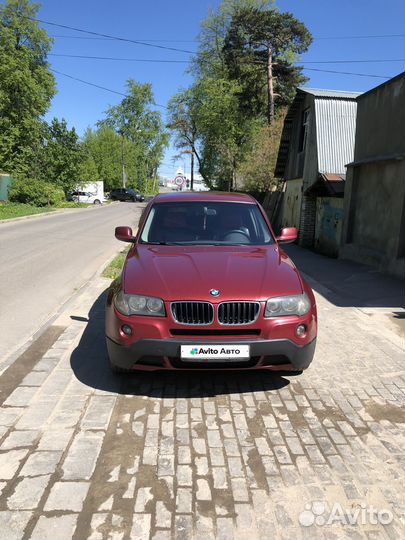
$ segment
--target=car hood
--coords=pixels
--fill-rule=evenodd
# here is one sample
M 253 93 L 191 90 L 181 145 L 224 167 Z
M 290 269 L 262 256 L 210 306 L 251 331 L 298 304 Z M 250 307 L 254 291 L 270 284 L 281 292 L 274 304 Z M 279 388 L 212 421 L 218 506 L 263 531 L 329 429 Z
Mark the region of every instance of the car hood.
M 247 300 L 251 299 L 262 300 L 272 296 L 298 294 L 302 292 L 302 283 L 298 272 L 291 260 L 277 245 L 265 246 L 155 246 L 138 244 L 130 252 L 127 259 L 123 276 L 124 292 L 131 294 L 141 294 L 159 297 L 165 300 L 216 300 L 210 293 L 210 289 L 219 289 L 220 295 L 216 301 L 233 300 Z

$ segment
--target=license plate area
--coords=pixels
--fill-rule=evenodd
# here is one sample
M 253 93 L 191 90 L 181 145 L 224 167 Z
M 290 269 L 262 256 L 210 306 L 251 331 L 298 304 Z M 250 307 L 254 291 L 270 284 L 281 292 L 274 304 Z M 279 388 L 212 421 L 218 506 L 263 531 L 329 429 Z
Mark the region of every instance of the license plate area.
M 239 361 L 244 362 L 250 359 L 250 345 L 214 344 L 193 344 L 191 345 L 181 345 L 180 357 L 182 361 L 209 363 L 222 362 L 230 361 L 231 362 L 235 362 Z

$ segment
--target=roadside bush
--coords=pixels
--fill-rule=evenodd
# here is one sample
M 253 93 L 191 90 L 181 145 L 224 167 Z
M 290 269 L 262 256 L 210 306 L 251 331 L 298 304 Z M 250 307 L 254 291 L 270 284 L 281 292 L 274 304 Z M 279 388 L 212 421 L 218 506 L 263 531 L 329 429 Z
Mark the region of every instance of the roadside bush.
M 65 201 L 64 191 L 60 188 L 51 184 L 42 181 L 26 179 L 28 180 L 18 180 L 13 183 L 9 195 L 10 201 L 28 204 L 39 207 L 50 206 L 55 206 Z

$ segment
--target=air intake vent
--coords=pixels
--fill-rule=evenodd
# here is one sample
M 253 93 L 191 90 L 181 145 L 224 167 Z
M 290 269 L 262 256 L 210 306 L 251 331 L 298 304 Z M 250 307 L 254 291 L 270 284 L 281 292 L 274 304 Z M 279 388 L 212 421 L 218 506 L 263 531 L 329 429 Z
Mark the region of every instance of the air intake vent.
M 180 324 L 195 325 L 208 325 L 212 323 L 214 319 L 214 312 L 213 305 L 208 302 L 173 302 L 171 305 L 171 309 L 174 320 Z
M 256 320 L 260 311 L 260 302 L 225 302 L 218 305 L 218 319 L 221 324 L 230 325 L 235 325 L 250 324 Z

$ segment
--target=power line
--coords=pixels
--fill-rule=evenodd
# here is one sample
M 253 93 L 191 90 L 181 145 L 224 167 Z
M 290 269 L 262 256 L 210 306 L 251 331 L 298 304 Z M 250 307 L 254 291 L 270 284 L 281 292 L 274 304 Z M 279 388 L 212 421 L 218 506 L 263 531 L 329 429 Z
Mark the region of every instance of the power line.
M 390 38 L 405 37 L 405 34 L 386 34 L 384 35 L 366 35 L 344 36 L 331 36 L 315 37 L 314 39 L 321 40 L 338 39 L 336 40 L 347 39 L 360 39 L 381 38 Z
M 346 36 L 314 36 L 313 39 L 316 40 L 334 40 L 357 39 L 377 39 L 396 38 L 405 37 L 405 34 L 385 34 L 381 35 L 368 35 Z M 62 35 L 51 35 L 51 37 L 60 38 L 74 39 L 95 40 L 114 40 L 120 38 L 110 37 L 86 37 L 82 36 Z M 199 43 L 198 39 L 192 40 L 161 39 L 143 39 L 139 41 L 147 42 L 184 43 Z
M 125 97 L 129 97 L 128 94 L 114 90 L 92 82 L 84 80 L 54 69 L 50 68 L 51 71 L 57 74 L 68 78 L 75 81 L 112 93 Z M 393 76 L 383 76 L 367 74 L 362 73 L 344 72 L 337 71 L 331 70 L 322 70 L 314 68 L 303 68 L 306 70 L 311 71 L 331 73 L 340 74 L 360 76 L 366 77 L 370 77 L 386 79 L 389 79 Z M 154 105 L 161 108 L 168 109 L 168 107 L 160 104 L 154 103 Z
M 392 76 L 385 76 L 370 74 L 361 73 L 347 72 L 331 70 L 325 70 L 314 68 L 304 68 L 305 71 L 311 71 L 327 73 L 343 74 L 348 75 L 352 75 L 366 77 L 371 77 L 375 78 L 388 79 L 392 78 Z
M 401 59 L 377 60 L 342 60 L 320 61 L 299 61 L 296 63 L 301 64 L 335 64 L 358 63 L 375 63 L 398 62 L 405 62 L 405 58 Z
M 26 17 L 27 18 L 33 21 L 48 25 L 54 26 L 71 30 L 92 35 L 115 40 L 126 42 L 167 50 L 192 54 L 195 54 L 195 51 L 192 51 L 159 45 L 131 39 L 92 31 L 74 27 L 53 22 L 31 17 Z M 26 16 L 20 15 L 24 17 Z
M 184 60 L 149 59 L 126 58 L 118 57 L 110 57 L 100 56 L 84 55 L 49 53 L 48 56 L 63 57 L 71 58 L 88 59 L 100 60 L 121 61 L 143 62 L 158 63 L 178 63 L 187 64 L 192 61 Z M 341 60 L 319 61 L 299 61 L 298 64 L 325 64 L 368 63 L 402 62 L 405 62 L 405 58 L 401 59 L 373 60 Z
M 111 37 L 109 38 L 100 37 L 80 36 L 66 35 L 62 35 L 48 34 L 53 38 L 81 39 L 82 40 L 96 40 L 113 41 L 116 39 Z M 189 40 L 167 39 L 141 39 L 140 41 L 151 43 L 157 42 L 166 43 L 198 43 L 198 40 Z
M 82 55 L 66 54 L 48 53 L 48 56 L 63 57 L 71 58 L 88 59 L 100 60 L 123 61 L 141 62 L 160 63 L 176 63 L 187 64 L 191 62 L 187 60 L 177 60 L 155 59 L 142 59 L 130 58 L 110 57 L 96 56 Z
M 82 83 L 100 89 L 125 97 L 129 97 L 129 95 L 109 88 L 78 78 L 51 68 L 49 68 L 52 72 Z M 167 109 L 168 108 L 164 105 L 153 103 L 155 106 Z
M 36 18 L 28 17 L 31 20 L 45 24 L 78 32 L 89 34 L 93 36 L 132 43 L 166 50 L 191 54 L 195 54 L 195 51 L 192 51 L 159 45 L 149 42 L 152 40 L 142 41 L 102 33 L 61 24 Z M 381 38 L 393 38 L 404 37 L 405 34 L 385 34 L 381 35 L 368 35 L 346 36 L 324 36 L 313 38 L 322 40 L 329 39 L 358 39 Z

